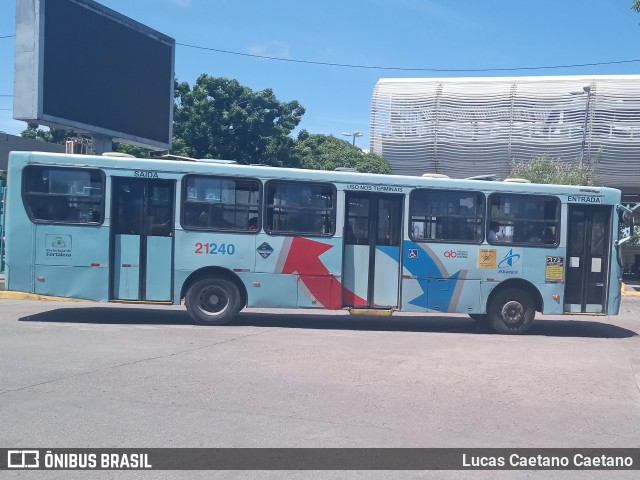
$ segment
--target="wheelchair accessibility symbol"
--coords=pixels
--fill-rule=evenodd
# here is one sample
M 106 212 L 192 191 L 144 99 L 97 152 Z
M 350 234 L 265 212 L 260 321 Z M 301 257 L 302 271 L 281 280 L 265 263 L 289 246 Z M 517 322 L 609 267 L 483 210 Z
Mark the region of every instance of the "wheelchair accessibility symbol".
M 411 259 L 417 259 L 418 257 L 418 249 L 416 248 L 410 248 L 412 249 L 408 249 L 408 258 Z

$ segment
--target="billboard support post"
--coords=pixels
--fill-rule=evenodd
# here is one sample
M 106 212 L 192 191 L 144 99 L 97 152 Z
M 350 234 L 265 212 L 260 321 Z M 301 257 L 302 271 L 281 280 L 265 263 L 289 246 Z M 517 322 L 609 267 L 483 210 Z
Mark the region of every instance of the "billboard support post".
M 94 146 L 94 155 L 101 155 L 106 152 L 109 152 L 113 150 L 113 138 L 107 135 L 93 134 L 92 133 L 92 137 Z

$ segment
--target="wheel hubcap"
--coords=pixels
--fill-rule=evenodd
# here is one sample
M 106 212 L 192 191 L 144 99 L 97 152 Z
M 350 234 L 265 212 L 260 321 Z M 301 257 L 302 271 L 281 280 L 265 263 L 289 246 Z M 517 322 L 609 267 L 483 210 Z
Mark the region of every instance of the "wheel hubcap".
M 524 308 L 519 302 L 515 301 L 509 301 L 503 306 L 501 314 L 504 321 L 508 324 L 516 324 L 520 322 L 524 319 Z
M 228 305 L 228 298 L 223 290 L 215 287 L 204 288 L 200 293 L 198 304 L 201 311 L 208 315 L 218 315 L 226 309 Z

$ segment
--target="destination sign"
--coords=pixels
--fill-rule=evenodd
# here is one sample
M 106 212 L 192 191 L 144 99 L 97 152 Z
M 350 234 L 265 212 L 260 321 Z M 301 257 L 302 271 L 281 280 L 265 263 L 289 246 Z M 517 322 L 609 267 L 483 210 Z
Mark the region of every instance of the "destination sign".
M 568 195 L 568 203 L 581 203 L 598 204 L 602 204 L 602 198 L 597 196 L 579 195 Z
M 151 178 L 159 178 L 158 174 L 156 171 L 142 170 L 135 170 L 134 173 L 134 177 Z
M 359 184 L 348 184 L 346 187 L 347 190 L 353 190 L 373 192 L 401 193 L 404 191 L 403 187 L 395 186 L 381 185 Z

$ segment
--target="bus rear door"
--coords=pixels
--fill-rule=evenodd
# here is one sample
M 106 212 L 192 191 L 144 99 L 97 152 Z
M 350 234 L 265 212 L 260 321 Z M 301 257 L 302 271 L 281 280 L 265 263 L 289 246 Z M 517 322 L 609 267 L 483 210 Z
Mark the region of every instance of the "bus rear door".
M 110 298 L 114 300 L 163 301 L 172 301 L 173 240 L 175 180 L 144 179 L 115 177 L 112 183 L 111 254 L 110 268 L 111 284 Z
M 587 205 L 569 205 L 568 218 L 567 259 L 564 310 L 569 313 L 596 313 L 606 314 L 609 271 L 610 236 L 612 208 L 607 206 Z
M 343 282 L 343 305 L 355 307 L 386 308 L 398 307 L 402 230 L 403 196 L 390 194 L 353 193 L 347 192 L 344 233 Z

